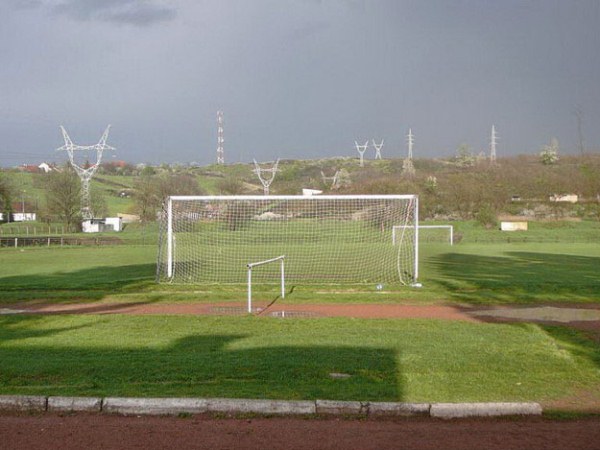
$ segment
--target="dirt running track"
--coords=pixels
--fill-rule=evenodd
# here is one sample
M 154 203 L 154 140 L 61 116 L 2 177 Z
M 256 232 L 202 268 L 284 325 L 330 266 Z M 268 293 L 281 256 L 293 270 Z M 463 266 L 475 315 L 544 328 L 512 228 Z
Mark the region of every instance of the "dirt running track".
M 241 419 L 196 416 L 185 418 L 163 417 L 128 417 L 78 414 L 64 416 L 47 414 L 43 415 L 0 416 L 0 449 L 62 449 L 323 449 L 462 449 L 510 450 L 515 449 L 600 449 L 600 417 L 574 420 L 550 421 L 545 419 L 467 420 L 443 421 L 431 419 L 364 420 L 280 418 L 263 418 Z

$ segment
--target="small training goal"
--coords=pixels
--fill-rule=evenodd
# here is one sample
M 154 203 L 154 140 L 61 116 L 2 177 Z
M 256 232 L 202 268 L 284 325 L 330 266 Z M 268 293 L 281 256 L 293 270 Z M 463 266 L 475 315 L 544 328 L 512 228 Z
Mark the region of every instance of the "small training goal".
M 199 284 L 204 283 L 246 283 L 248 264 L 285 255 L 285 278 L 287 283 L 310 284 L 394 283 L 410 285 L 418 279 L 418 198 L 414 195 L 320 195 L 316 196 L 172 196 L 167 199 L 161 217 L 157 277 L 160 282 Z M 253 283 L 276 282 L 282 277 L 276 264 L 267 264 L 254 274 Z

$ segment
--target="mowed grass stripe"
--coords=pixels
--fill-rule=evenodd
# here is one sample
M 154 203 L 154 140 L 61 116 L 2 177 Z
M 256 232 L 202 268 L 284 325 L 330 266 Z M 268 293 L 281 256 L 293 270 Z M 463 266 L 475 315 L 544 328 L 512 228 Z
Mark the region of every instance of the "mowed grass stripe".
M 573 389 L 600 389 L 600 351 L 593 343 L 558 328 L 542 328 L 536 325 L 479 324 L 430 320 L 282 319 L 246 317 L 108 316 L 2 316 L 0 322 L 0 394 L 237 397 L 289 399 L 330 399 L 396 401 L 539 401 L 565 396 Z M 351 374 L 348 379 L 332 379 L 330 372 Z

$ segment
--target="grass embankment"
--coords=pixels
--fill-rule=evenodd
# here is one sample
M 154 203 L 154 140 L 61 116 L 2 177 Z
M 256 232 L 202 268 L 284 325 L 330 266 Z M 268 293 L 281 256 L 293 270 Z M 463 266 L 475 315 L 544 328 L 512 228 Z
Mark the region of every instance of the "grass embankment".
M 0 316 L 0 393 L 68 395 L 183 396 L 307 399 L 315 398 L 393 401 L 537 401 L 565 396 L 574 390 L 592 390 L 600 386 L 599 351 L 588 342 L 574 338 L 556 329 L 546 329 L 533 325 L 497 325 L 425 320 L 282 319 L 246 317 L 110 316 Z M 333 379 L 331 373 L 346 373 L 350 378 Z

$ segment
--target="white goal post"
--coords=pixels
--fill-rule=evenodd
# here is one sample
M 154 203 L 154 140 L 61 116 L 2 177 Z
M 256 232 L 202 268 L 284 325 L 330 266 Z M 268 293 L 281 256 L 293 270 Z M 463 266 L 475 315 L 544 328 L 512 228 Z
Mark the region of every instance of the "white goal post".
M 449 229 L 449 234 L 448 241 L 451 246 L 453 245 L 454 238 L 453 225 L 418 225 L 418 229 Z M 398 225 L 393 227 L 392 234 L 392 241 L 395 246 L 396 244 L 397 235 L 406 227 L 402 225 Z
M 285 255 L 281 255 L 281 256 L 267 260 L 251 263 L 247 264 L 248 271 L 247 280 L 247 297 L 248 313 L 252 313 L 252 268 L 279 261 L 280 261 L 280 270 L 281 292 L 281 298 L 285 298 L 285 259 Z
M 245 283 L 248 261 L 263 261 L 272 259 L 274 255 L 286 255 L 286 282 L 300 284 L 415 284 L 418 278 L 418 197 L 414 195 L 330 195 L 308 196 L 252 196 L 172 196 L 167 199 L 161 217 L 157 277 L 158 282 L 194 284 L 213 283 Z M 253 283 L 273 283 L 280 277 L 274 264 L 268 264 L 254 275 Z M 403 231 L 399 235 L 392 239 L 395 226 L 401 226 Z

